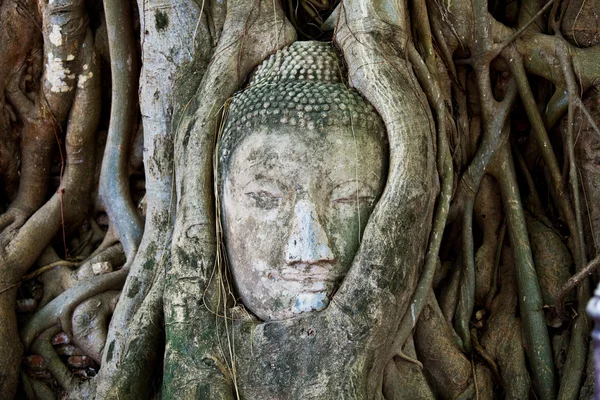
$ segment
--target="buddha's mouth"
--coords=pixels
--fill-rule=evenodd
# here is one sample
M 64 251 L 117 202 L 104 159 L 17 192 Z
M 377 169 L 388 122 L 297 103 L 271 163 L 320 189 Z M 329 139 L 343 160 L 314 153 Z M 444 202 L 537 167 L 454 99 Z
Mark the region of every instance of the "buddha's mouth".
M 323 284 L 323 289 L 314 291 L 322 291 L 326 289 L 324 285 L 336 283 L 342 277 L 337 273 L 335 273 L 331 265 L 324 266 L 320 265 L 297 265 L 293 267 L 284 267 L 280 273 L 273 273 L 275 277 L 285 281 L 300 282 L 306 285 L 310 285 L 314 286 L 319 283 Z

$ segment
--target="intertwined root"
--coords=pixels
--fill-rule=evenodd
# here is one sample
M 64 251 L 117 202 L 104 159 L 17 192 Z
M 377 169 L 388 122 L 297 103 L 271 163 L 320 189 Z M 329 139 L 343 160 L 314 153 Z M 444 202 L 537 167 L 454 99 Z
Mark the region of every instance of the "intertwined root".
M 166 359 L 165 396 L 192 390 L 201 373 L 219 395 L 232 396 L 231 381 L 223 382 L 229 355 L 199 357 L 197 323 L 210 330 L 215 319 L 197 304 L 213 295 L 197 288 L 206 277 L 189 260 L 213 261 L 212 148 L 218 123 L 215 112 L 241 86 L 246 74 L 269 52 L 293 38 L 277 2 L 230 2 L 225 30 L 225 6 L 214 4 L 203 13 L 193 4 L 169 3 L 168 11 L 141 6 L 139 22 L 124 2 L 107 1 L 101 14 L 89 13 L 83 0 L 0 2 L 0 181 L 0 357 L 0 392 L 9 397 L 15 394 L 21 366 L 24 393 L 30 397 L 51 398 L 63 390 L 76 398 L 96 392 L 97 396 L 149 393 L 153 362 Z M 509 398 L 527 398 L 532 386 L 540 398 L 576 397 L 582 384 L 589 393 L 592 364 L 587 356 L 589 327 L 583 310 L 589 291 L 588 275 L 600 264 L 596 257 L 600 227 L 598 145 L 598 30 L 592 22 L 591 3 L 583 0 L 556 1 L 542 11 L 535 2 L 521 1 L 521 8 L 501 17 L 523 28 L 518 32 L 499 23 L 499 8 L 472 1 L 437 2 L 416 0 L 395 16 L 376 8 L 387 3 L 346 0 L 329 24 L 340 47 L 346 49 L 354 85 L 373 99 L 393 130 L 398 125 L 391 96 L 376 84 L 412 69 L 427 97 L 420 100 L 435 133 L 440 188 L 428 250 L 409 314 L 398 317 L 396 334 L 386 338 L 390 351 L 375 369 L 386 398 L 475 398 L 490 398 L 500 390 Z M 301 0 L 283 5 L 290 22 L 306 35 L 314 34 L 334 4 L 326 0 Z M 133 26 L 141 24 L 143 56 L 141 103 L 143 124 L 137 125 L 137 70 Z M 183 36 L 174 21 L 185 20 L 176 12 L 195 14 Z M 199 90 L 204 101 L 190 99 L 205 70 L 208 76 Z M 194 361 L 212 359 L 222 370 L 209 371 Z M 112 108 L 109 118 L 107 96 L 108 76 L 112 73 Z M 164 316 L 170 341 L 161 347 Z M 382 79 L 369 80 L 366 71 L 381 71 Z M 346 27 L 356 10 L 367 11 Z M 173 263 L 165 286 L 164 265 Z M 187 307 L 187 320 L 173 311 Z M 212 336 L 201 350 L 212 349 Z M 268 11 L 254 15 L 258 4 Z M 544 95 L 544 85 L 556 91 Z M 140 171 L 143 152 L 146 172 Z M 113 330 L 107 327 L 113 312 Z M 360 37 L 353 52 L 347 50 Z M 143 213 L 149 218 L 142 229 Z
M 4 323 L 0 330 L 3 343 L 0 353 L 2 363 L 10 366 L 0 380 L 0 390 L 10 396 L 16 392 L 17 370 L 12 367 L 20 364 L 21 341 L 16 331 L 16 288 L 28 270 L 57 235 L 66 253 L 67 247 L 66 239 L 72 235 L 87 218 L 96 182 L 96 133 L 100 116 L 100 68 L 84 2 L 75 0 L 40 3 L 40 15 L 33 1 L 9 5 L 2 3 L 1 10 L 8 13 L 12 9 L 16 14 L 29 18 L 21 23 L 34 28 L 34 32 L 20 30 L 25 47 L 13 53 L 18 59 L 3 58 L 3 67 L 7 68 L 13 60 L 14 75 L 7 74 L 12 80 L 3 83 L 7 98 L 18 122 L 11 127 L 20 131 L 20 171 L 19 190 L 7 211 L 0 215 L 0 280 L 4 284 L 0 294 Z M 19 303 L 25 311 L 37 304 L 41 307 L 27 323 L 35 328 L 22 327 L 21 338 L 25 347 L 36 346 L 38 334 L 48 335 L 47 327 L 54 331 L 58 320 L 69 331 L 71 312 L 81 302 L 108 289 L 120 289 L 127 271 L 101 276 L 65 273 L 64 264 L 59 273 L 49 269 L 52 273 L 42 278 L 47 283 L 44 297 L 30 300 L 22 299 Z M 29 39 L 35 35 L 35 19 L 43 34 L 43 50 L 40 42 Z M 16 50 L 12 45 L 17 37 L 3 45 L 3 51 Z M 98 354 L 98 338 L 90 345 L 91 353 Z M 64 368 L 56 367 L 55 376 L 66 376 Z M 48 353 L 49 346 L 42 346 L 48 360 L 57 360 Z M 106 329 L 106 325 L 99 324 L 96 334 Z M 64 378 L 59 382 L 65 386 L 71 380 Z M 39 260 L 52 258 L 51 251 Z M 48 200 L 48 192 L 51 187 L 55 191 Z M 58 182 L 53 184 L 52 174 L 58 177 Z M 62 310 L 56 315 L 56 302 Z M 34 333 L 30 338 L 27 334 L 32 328 Z M 57 262 L 55 253 L 52 262 Z

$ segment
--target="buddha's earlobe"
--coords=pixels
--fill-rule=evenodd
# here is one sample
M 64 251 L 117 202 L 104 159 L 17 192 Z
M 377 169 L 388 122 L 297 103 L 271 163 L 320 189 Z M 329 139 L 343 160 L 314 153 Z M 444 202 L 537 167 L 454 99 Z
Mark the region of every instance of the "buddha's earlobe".
M 321 262 L 329 262 L 334 261 L 334 255 L 330 247 L 327 236 L 320 222 L 314 205 L 309 201 L 304 199 L 297 202 L 295 206 L 292 226 L 286 249 L 286 262 L 289 264 L 315 264 Z

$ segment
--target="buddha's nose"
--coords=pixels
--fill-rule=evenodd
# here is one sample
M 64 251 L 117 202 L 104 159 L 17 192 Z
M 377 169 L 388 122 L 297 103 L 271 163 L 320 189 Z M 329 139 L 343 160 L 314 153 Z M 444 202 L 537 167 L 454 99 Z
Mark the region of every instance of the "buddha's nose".
M 294 215 L 291 232 L 288 240 L 286 260 L 288 264 L 304 263 L 309 264 L 313 264 L 324 261 L 334 261 L 334 256 L 329 244 L 326 234 L 320 222 L 314 205 L 309 201 L 304 199 L 297 202 L 295 206 Z

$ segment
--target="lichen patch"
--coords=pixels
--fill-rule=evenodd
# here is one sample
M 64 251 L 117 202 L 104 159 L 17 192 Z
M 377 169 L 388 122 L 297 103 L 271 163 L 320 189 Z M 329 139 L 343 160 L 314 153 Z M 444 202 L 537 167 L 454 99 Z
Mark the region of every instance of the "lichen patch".
M 66 79 L 74 79 L 75 75 L 71 73 L 70 69 L 63 67 L 63 60 L 57 57 L 55 58 L 53 54 L 49 52 L 46 67 L 46 79 L 51 86 L 50 90 L 56 93 L 67 92 L 72 89 L 66 81 Z
M 49 36 L 49 39 L 52 44 L 56 46 L 61 46 L 62 44 L 62 40 L 61 27 L 58 25 L 52 25 L 52 30 Z
M 94 76 L 93 72 L 87 72 L 89 73 L 84 73 L 79 75 L 78 80 L 78 85 L 77 83 L 78 88 L 83 88 L 85 84 L 86 81 L 90 79 Z

